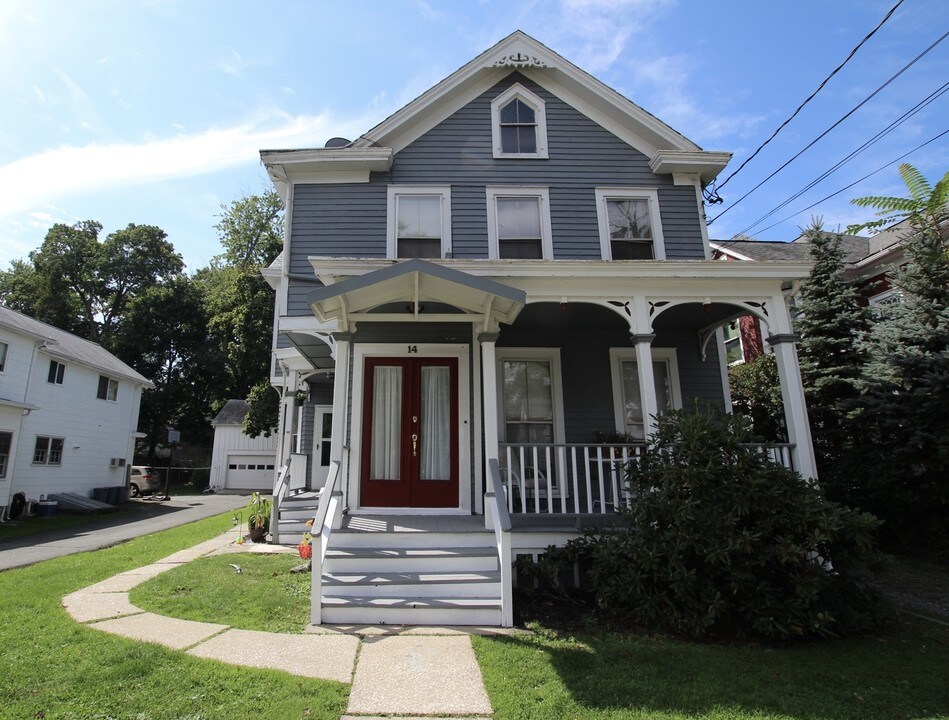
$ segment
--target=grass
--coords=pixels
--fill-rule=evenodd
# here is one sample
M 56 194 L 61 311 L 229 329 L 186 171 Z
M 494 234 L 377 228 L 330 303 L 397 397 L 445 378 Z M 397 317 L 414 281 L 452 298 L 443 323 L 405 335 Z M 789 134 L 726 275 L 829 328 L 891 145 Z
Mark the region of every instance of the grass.
M 703 645 L 679 642 L 660 637 L 626 635 L 593 626 L 565 634 L 535 625 L 533 635 L 472 638 L 497 720 L 543 719 L 640 720 L 887 720 L 949 717 L 949 628 L 916 620 L 900 622 L 877 636 L 798 645 L 782 649 L 753 646 Z M 209 558 L 172 570 L 138 587 L 132 599 L 140 607 L 188 619 L 222 622 L 250 630 L 294 631 L 307 621 L 309 576 L 285 573 L 298 559 L 294 556 L 240 555 Z M 238 562 L 245 572 L 236 574 L 228 562 Z
M 137 539 L 106 549 L 43 562 L 29 567 L 0 572 L 0 706 L 0 718 L 55 718 L 65 720 L 227 720 L 246 717 L 277 718 L 338 718 L 345 710 L 348 692 L 346 685 L 297 677 L 281 672 L 238 667 L 196 658 L 156 645 L 128 640 L 91 629 L 72 620 L 61 607 L 62 596 L 126 570 L 136 568 L 217 535 L 231 527 L 230 512 L 217 517 Z
M 268 555 L 243 553 L 238 555 L 221 555 L 199 559 L 156 577 L 133 590 L 129 598 L 134 605 L 159 614 L 205 622 L 220 623 L 240 628 L 282 633 L 300 633 L 310 621 L 310 573 L 289 574 L 289 569 L 302 562 L 296 555 Z M 243 571 L 238 574 L 231 563 L 239 565 Z
M 687 644 L 656 637 L 627 636 L 593 630 L 563 635 L 544 630 L 534 635 L 506 638 L 474 637 L 473 642 L 497 720 L 536 718 L 556 719 L 745 720 L 862 720 L 949 717 L 949 647 L 946 629 L 914 622 L 900 624 L 892 634 L 779 649 Z

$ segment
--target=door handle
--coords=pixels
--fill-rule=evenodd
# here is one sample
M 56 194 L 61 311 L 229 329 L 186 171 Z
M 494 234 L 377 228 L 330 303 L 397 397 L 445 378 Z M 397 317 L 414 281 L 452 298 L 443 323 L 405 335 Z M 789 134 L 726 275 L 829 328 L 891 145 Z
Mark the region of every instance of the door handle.
M 418 435 L 413 433 L 412 438 L 413 457 L 417 457 L 417 445 Z

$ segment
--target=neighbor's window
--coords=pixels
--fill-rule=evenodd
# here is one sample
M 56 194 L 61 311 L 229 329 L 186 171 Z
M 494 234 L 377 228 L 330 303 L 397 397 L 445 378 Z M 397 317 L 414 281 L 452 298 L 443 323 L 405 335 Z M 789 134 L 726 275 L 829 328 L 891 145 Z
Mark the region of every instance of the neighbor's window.
M 495 99 L 492 103 L 492 134 L 493 154 L 495 158 L 536 158 L 543 159 L 548 157 L 546 125 L 545 104 L 541 98 L 521 85 L 515 84 Z
M 665 259 L 665 254 L 659 213 L 658 196 L 656 190 L 626 188 L 597 188 L 595 191 L 602 256 L 606 260 L 636 260 Z
M 99 376 L 97 398 L 112 401 L 117 401 L 118 381 L 107 377 L 108 376 Z
M 5 367 L 8 348 L 8 344 L 6 343 L 0 342 L 0 372 L 4 371 Z
M 451 223 L 450 214 L 451 199 L 449 187 L 403 186 L 389 186 L 388 198 L 387 256 L 391 258 L 436 258 L 449 257 L 451 249 L 450 230 Z
M 62 385 L 64 381 L 64 377 L 65 365 L 52 359 L 50 362 L 48 374 L 48 382 L 50 383 Z
M 64 442 L 64 438 L 37 436 L 34 452 L 33 460 L 33 464 L 60 465 L 62 461 L 62 457 Z
M 489 257 L 501 259 L 551 259 L 553 254 L 548 192 L 547 188 L 505 187 L 487 187 Z
M 0 479 L 6 478 L 12 441 L 12 433 L 6 432 L 0 432 Z

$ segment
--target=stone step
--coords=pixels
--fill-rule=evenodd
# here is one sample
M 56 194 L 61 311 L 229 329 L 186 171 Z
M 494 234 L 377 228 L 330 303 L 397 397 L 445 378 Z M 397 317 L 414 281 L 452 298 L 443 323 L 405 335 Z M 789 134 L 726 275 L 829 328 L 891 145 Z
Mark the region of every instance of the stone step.
M 460 597 L 500 597 L 500 572 L 495 570 L 471 572 L 407 572 L 323 573 L 323 594 L 335 597 L 369 596 L 378 597 L 423 597 L 427 598 Z

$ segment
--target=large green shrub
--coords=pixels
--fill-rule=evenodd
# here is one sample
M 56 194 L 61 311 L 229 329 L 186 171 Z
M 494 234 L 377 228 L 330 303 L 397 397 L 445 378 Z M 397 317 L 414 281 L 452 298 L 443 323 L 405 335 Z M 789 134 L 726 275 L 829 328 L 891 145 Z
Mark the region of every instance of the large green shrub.
M 858 582 L 855 571 L 873 557 L 871 535 L 878 524 L 874 517 L 824 501 L 818 489 L 795 473 L 766 460 L 750 446 L 746 421 L 732 416 L 712 417 L 703 413 L 678 411 L 662 417 L 645 453 L 628 467 L 627 478 L 632 499 L 623 528 L 594 532 L 574 542 L 571 554 L 581 557 L 600 605 L 623 613 L 635 624 L 695 638 L 714 636 L 753 636 L 774 639 L 813 636 L 833 636 L 867 628 L 876 620 L 874 597 Z

